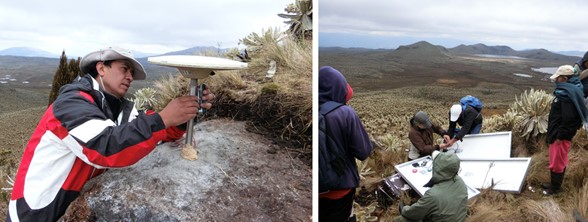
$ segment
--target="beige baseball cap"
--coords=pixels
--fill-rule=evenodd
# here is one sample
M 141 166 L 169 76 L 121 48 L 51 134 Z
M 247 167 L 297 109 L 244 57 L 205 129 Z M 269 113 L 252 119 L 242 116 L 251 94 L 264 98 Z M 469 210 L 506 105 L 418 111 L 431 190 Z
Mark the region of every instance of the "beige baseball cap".
M 84 73 L 92 73 L 92 69 L 94 71 L 96 62 L 102 61 L 119 60 L 127 60 L 132 63 L 134 71 L 133 78 L 135 80 L 142 80 L 146 79 L 146 73 L 143 67 L 132 55 L 131 51 L 118 47 L 110 47 L 108 48 L 99 50 L 99 51 L 92 52 L 83 57 L 80 63 L 80 70 Z
M 571 76 L 575 74 L 575 71 L 573 66 L 569 65 L 562 65 L 564 66 L 560 66 L 552 76 L 550 76 L 551 81 L 552 80 L 554 80 L 558 77 L 561 76 Z

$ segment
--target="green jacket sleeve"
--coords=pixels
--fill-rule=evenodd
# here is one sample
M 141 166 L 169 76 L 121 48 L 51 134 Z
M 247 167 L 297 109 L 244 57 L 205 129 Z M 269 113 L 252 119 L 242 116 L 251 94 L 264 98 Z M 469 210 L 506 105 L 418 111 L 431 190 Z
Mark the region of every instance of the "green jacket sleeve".
M 434 211 L 434 208 L 438 207 L 437 206 L 434 202 L 434 198 L 430 195 L 428 191 L 427 191 L 423 197 L 419 199 L 416 203 L 410 206 L 404 206 L 402 210 L 401 214 L 404 218 L 405 219 L 409 221 L 420 221 L 428 217 L 430 213 Z

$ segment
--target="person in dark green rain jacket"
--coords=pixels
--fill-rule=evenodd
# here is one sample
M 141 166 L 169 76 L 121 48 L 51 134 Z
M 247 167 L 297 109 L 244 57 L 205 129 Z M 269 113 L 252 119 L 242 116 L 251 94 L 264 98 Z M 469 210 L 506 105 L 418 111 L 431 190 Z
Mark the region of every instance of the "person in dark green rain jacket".
M 401 215 L 395 218 L 394 221 L 417 221 L 454 222 L 465 221 L 467 213 L 467 203 L 468 195 L 467 188 L 464 182 L 458 174 L 460 167 L 460 160 L 455 154 L 436 151 L 433 154 L 433 162 L 432 177 L 430 181 L 423 186 L 430 187 L 418 201 L 410 206 L 400 206 Z

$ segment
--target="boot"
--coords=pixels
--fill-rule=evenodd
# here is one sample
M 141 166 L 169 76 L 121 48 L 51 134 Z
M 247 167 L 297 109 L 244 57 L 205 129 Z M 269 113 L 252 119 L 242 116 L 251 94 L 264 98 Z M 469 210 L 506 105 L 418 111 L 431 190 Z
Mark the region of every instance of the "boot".
M 551 189 L 552 186 L 551 183 L 542 183 L 541 186 L 544 190 Z M 564 168 L 564 170 L 562 174 L 565 174 L 565 172 L 567 168 L 568 167 Z M 553 178 L 553 175 L 550 176 Z M 552 174 L 554 173 L 552 172 L 551 172 Z M 553 182 L 553 179 L 552 180 Z
M 551 189 L 551 183 L 542 183 L 541 186 L 543 190 Z
M 562 185 L 565 172 L 565 169 L 564 172 L 560 173 L 557 173 L 551 172 L 551 184 L 548 186 L 542 186 L 544 189 L 543 194 L 547 196 L 552 195 L 558 193 L 561 189 L 561 185 Z

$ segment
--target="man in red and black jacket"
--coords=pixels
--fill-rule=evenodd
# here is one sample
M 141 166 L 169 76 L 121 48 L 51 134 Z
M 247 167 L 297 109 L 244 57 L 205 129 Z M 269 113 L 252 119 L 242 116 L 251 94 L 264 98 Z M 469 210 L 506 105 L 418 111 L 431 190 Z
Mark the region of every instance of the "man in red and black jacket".
M 86 75 L 61 88 L 59 96 L 46 110 L 29 141 L 26 147 L 17 173 L 9 206 L 7 221 L 56 221 L 63 215 L 71 202 L 78 197 L 83 186 L 90 179 L 102 173 L 108 168 L 116 168 L 129 166 L 137 162 L 154 150 L 158 142 L 176 140 L 182 137 L 184 130 L 177 127 L 196 117 L 199 108 L 197 96 L 184 96 L 174 99 L 159 113 L 152 112 L 146 113 L 135 109 L 134 103 L 124 98 L 133 80 L 142 80 L 147 77 L 142 65 L 126 50 L 112 47 L 87 54 L 81 61 L 80 68 Z M 208 101 L 214 97 L 206 89 L 204 98 Z M 211 103 L 204 103 L 203 108 L 211 108 Z

